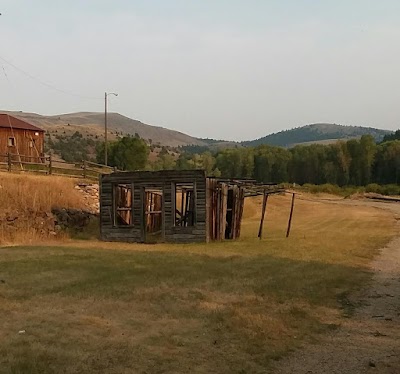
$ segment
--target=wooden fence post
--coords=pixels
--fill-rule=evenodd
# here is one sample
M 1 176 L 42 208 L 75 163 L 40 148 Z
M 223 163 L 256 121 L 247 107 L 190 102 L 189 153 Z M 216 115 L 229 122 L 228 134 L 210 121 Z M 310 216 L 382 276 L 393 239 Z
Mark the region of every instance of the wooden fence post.
M 87 176 L 87 172 L 86 168 L 87 170 L 86 160 L 83 160 L 83 178 L 87 179 L 86 178 Z
M 12 170 L 12 163 L 11 154 L 9 151 L 7 154 L 8 170 L 10 173 Z
M 293 193 L 292 198 L 291 209 L 289 219 L 287 231 L 286 236 L 286 238 L 288 238 L 290 233 L 292 219 L 294 207 L 295 195 L 295 193 Z
M 269 196 L 266 192 L 266 190 L 264 190 L 263 202 L 262 207 L 262 211 L 259 230 L 258 236 L 260 240 L 262 239 L 262 235 L 264 220 L 267 205 L 268 197 Z
M 48 167 L 49 171 L 49 175 L 52 175 L 52 155 L 50 152 L 49 159 L 49 163 Z

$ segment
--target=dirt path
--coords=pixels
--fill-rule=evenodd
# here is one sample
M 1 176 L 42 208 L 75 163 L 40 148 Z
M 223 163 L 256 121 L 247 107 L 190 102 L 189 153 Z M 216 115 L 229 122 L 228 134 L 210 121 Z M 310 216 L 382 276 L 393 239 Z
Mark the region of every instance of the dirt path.
M 354 316 L 344 321 L 340 329 L 325 337 L 316 345 L 307 346 L 277 364 L 272 373 L 294 373 L 298 374 L 307 373 L 336 373 L 340 374 L 379 373 L 396 374 L 400 373 L 400 235 L 381 250 L 381 254 L 374 260 L 371 266 L 374 271 L 373 285 L 358 296 L 356 302 L 364 306 L 357 309 Z M 392 211 L 398 221 L 398 227 L 400 233 L 400 203 L 384 203 L 357 201 L 343 201 L 342 204 L 355 204 L 372 206 Z

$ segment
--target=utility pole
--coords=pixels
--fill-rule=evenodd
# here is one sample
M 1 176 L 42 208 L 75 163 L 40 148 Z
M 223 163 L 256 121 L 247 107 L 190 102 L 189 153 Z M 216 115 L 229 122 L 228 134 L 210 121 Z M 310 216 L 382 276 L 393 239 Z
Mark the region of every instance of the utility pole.
M 107 135 L 108 130 L 107 129 L 107 94 L 105 91 L 105 119 L 104 117 L 105 129 L 104 139 L 105 145 L 105 164 L 107 167 L 108 163 L 108 154 Z
M 118 96 L 118 94 L 116 93 L 109 93 L 105 92 L 104 99 L 105 108 L 104 113 L 105 114 L 104 119 L 105 135 L 104 133 L 105 149 L 105 164 L 107 167 L 108 163 L 108 141 L 107 116 L 107 97 L 110 95 Z

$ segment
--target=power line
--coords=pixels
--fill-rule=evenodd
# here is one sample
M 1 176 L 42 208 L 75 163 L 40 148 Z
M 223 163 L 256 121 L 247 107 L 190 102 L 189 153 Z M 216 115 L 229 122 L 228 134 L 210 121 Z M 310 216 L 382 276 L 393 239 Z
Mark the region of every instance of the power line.
M 9 84 L 10 82 L 10 81 L 6 72 L 4 65 L 2 65 L 2 69 L 6 78 L 8 82 Z
M 1 60 L 12 67 L 19 72 L 31 79 L 37 82 L 46 87 L 64 94 L 68 95 L 85 99 L 94 100 L 101 100 L 104 98 L 86 96 L 67 91 L 54 86 L 45 82 L 22 69 L 17 66 L 4 58 L 0 56 L 0 60 Z M 3 69 L 5 73 L 4 66 L 3 68 Z

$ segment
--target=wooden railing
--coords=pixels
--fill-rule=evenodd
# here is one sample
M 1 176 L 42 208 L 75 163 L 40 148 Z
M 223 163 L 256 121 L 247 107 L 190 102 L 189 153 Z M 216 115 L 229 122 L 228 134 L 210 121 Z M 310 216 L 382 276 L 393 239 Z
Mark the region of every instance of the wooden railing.
M 55 160 L 52 155 L 46 156 L 22 156 L 9 153 L 7 154 L 0 154 L 0 169 L 6 170 L 10 172 L 14 171 L 15 172 L 19 171 L 41 173 L 50 175 L 65 176 L 78 178 L 97 179 L 100 174 L 108 174 L 117 171 L 116 168 L 84 160 L 77 163 L 72 163 L 61 160 Z

